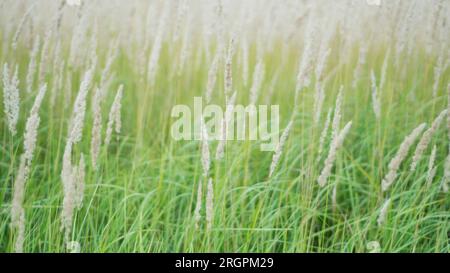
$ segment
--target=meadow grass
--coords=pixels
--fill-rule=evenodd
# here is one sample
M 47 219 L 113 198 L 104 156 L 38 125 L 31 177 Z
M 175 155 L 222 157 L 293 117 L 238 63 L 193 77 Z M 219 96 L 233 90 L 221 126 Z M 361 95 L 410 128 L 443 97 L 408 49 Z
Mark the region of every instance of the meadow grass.
M 414 144 L 401 166 L 394 182 L 386 193 L 382 193 L 381 182 L 388 171 L 388 166 L 405 137 L 423 121 L 428 128 L 439 113 L 448 107 L 447 85 L 450 75 L 447 70 L 442 73 L 437 94 L 432 94 L 434 67 L 439 55 L 428 55 L 420 48 L 415 48 L 407 63 L 397 67 L 393 58 L 389 61 L 385 86 L 378 91 L 382 113 L 378 120 L 373 111 L 370 72 L 373 68 L 378 77 L 388 47 L 376 45 L 370 47 L 356 87 L 352 88 L 353 74 L 358 58 L 358 46 L 352 46 L 348 61 L 342 62 L 339 50 L 332 51 L 324 75 L 337 68 L 325 87 L 325 97 L 319 124 L 313 122 L 315 84 L 303 88 L 299 94 L 298 106 L 294 104 L 298 60 L 302 52 L 297 45 L 275 43 L 274 48 L 264 52 L 265 73 L 258 101 L 262 104 L 280 105 L 281 129 L 286 127 L 293 113 L 293 124 L 274 174 L 269 176 L 273 153 L 260 151 L 260 141 L 227 141 L 223 160 L 212 160 L 210 170 L 214 191 L 214 215 L 210 231 L 206 228 L 204 204 L 201 210 L 201 219 L 196 230 L 194 214 L 199 180 L 206 197 L 207 181 L 203 176 L 200 141 L 174 141 L 170 134 L 172 107 L 177 104 L 192 105 L 194 96 L 204 96 L 211 58 L 194 43 L 180 74 L 175 71 L 182 46 L 163 41 L 154 85 L 142 80 L 133 54 L 120 47 L 111 69 L 115 74 L 101 104 L 103 142 L 109 112 L 119 85 L 124 85 L 121 113 L 122 128 L 120 134 L 113 133 L 109 146 L 100 146 L 98 170 L 92 167 L 90 156 L 93 115 L 91 104 L 95 90 L 90 87 L 82 139 L 72 150 L 76 163 L 81 153 L 86 156 L 85 189 L 82 207 L 75 212 L 70 240 L 79 242 L 82 252 L 366 252 L 368 242 L 379 241 L 382 252 L 450 252 L 450 197 L 441 189 L 449 143 L 446 123 L 438 128 L 414 171 L 410 171 Z M 36 148 L 25 192 L 24 207 L 26 216 L 24 246 L 24 252 L 67 252 L 66 244 L 60 220 L 63 198 L 61 176 L 62 162 L 73 106 L 85 69 L 65 66 L 63 75 L 72 74 L 70 85 L 56 91 L 55 104 L 51 106 L 49 90 L 41 106 Z M 9 49 L 0 51 L 0 61 L 19 66 L 20 112 L 16 136 L 11 136 L 5 117 L 0 117 L 0 252 L 13 252 L 17 234 L 11 227 L 11 203 L 14 183 L 23 149 L 23 134 L 26 120 L 38 90 L 37 79 L 31 93 L 25 93 L 25 80 L 30 53 L 25 36 L 20 39 L 16 50 Z M 351 119 L 352 126 L 337 154 L 331 174 L 323 188 L 317 184 L 331 141 L 329 131 L 322 154 L 318 154 L 320 137 L 327 112 L 335 106 L 337 94 L 341 84 L 343 88 L 341 128 Z M 249 52 L 250 74 L 247 86 L 242 80 L 242 65 L 237 52 L 233 61 L 233 90 L 237 90 L 237 104 L 248 104 L 253 70 L 257 62 L 258 44 L 251 44 Z M 220 105 L 225 104 L 223 70 L 221 65 L 211 102 Z M 108 45 L 100 43 L 97 50 L 98 59 L 93 86 L 100 81 L 101 71 L 107 60 L 106 51 Z M 435 165 L 438 170 L 429 188 L 426 184 L 429 158 L 434 144 L 437 148 Z M 384 222 L 380 227 L 377 222 L 381 208 L 387 197 L 391 200 Z M 70 53 L 69 40 L 63 35 L 61 59 L 68 60 Z M 52 58 L 44 82 L 53 83 Z M 269 97 L 272 77 L 277 73 L 273 96 Z M 214 159 L 217 142 L 211 141 L 209 148 Z M 340 38 L 336 37 L 330 47 L 340 49 Z M 10 44 L 10 36 L 2 38 L 0 44 Z M 333 191 L 336 186 L 336 203 L 333 208 Z M 211 44 L 211 52 L 215 51 L 218 44 Z M 1 103 L 0 111 L 3 115 L 4 107 Z

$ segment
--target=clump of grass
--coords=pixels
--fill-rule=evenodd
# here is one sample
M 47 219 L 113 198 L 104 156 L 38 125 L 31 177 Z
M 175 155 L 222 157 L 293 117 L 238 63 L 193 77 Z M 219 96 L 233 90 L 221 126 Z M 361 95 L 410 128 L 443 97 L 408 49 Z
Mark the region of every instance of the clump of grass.
M 2 68 L 0 131 L 0 216 L 0 252 L 266 252 L 448 252 L 450 157 L 450 96 L 448 50 L 448 1 L 386 1 L 379 7 L 358 3 L 347 5 L 345 1 L 264 1 L 181 1 L 179 6 L 166 1 L 122 1 L 112 5 L 110 1 L 39 1 L 39 5 L 17 0 L 0 2 L 0 61 Z M 274 153 L 259 150 L 266 140 L 227 140 L 237 119 L 236 106 L 250 104 L 254 109 L 263 104 L 280 106 L 280 124 L 288 124 L 279 134 L 280 140 Z M 203 116 L 202 135 L 220 135 L 222 139 L 174 140 L 170 132 L 174 120 L 170 109 L 181 104 L 188 120 Z M 192 98 L 202 96 L 203 109 L 191 109 Z M 209 129 L 214 113 L 222 117 L 220 124 Z M 428 129 L 424 124 L 431 116 L 434 120 Z M 440 129 L 446 117 L 448 130 Z M 389 36 L 381 33 L 390 28 Z

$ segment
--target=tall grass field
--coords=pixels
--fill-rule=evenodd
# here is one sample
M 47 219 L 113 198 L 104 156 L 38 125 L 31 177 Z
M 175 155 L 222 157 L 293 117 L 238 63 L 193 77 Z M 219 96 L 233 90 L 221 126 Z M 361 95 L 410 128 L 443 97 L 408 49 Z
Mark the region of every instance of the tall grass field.
M 244 0 L 69 0 L 0 0 L 0 252 L 290 252 L 450 252 L 450 2 L 438 0 L 341 0 Z M 272 123 L 267 128 L 278 140 L 270 150 L 261 149 L 268 139 L 249 137 L 254 133 L 249 120 L 256 114 L 259 126 L 263 121 L 260 113 L 247 111 L 243 121 L 235 117 L 237 107 L 269 108 L 269 116 L 279 115 L 279 127 Z M 195 128 L 200 121 L 201 137 L 179 139 L 172 134 L 179 117 L 173 115 L 177 105 L 192 112 L 187 118 Z M 242 139 L 228 137 L 227 131 L 239 122 L 247 122 Z M 224 114 L 215 120 L 203 110 L 212 104 Z M 227 138 L 212 139 L 214 132 Z

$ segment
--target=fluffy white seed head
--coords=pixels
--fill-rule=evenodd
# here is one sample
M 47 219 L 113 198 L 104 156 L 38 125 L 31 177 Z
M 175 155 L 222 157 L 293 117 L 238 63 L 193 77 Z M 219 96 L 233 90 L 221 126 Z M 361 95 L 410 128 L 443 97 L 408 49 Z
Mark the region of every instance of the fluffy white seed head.
M 202 141 L 201 146 L 201 160 L 202 164 L 203 174 L 204 177 L 208 177 L 208 175 L 210 167 L 210 154 L 208 141 L 208 137 L 207 128 L 203 118 L 202 116 L 201 121 L 201 133 L 202 133 L 201 137 Z
M 320 176 L 319 176 L 317 181 L 319 185 L 319 186 L 323 187 L 326 183 L 330 174 L 335 161 L 338 149 L 341 147 L 352 125 L 352 121 L 349 121 L 344 127 L 335 137 L 334 136 L 330 145 L 330 149 L 327 157 L 324 164 L 324 167 L 321 172 Z
M 123 93 L 123 85 L 120 85 L 114 102 L 115 110 L 114 121 L 115 119 L 115 133 L 120 135 L 122 126 L 121 117 L 121 104 Z
M 314 125 L 317 125 L 319 123 L 322 110 L 323 103 L 325 99 L 325 94 L 324 85 L 320 83 L 317 83 L 316 88 L 316 90 L 314 100 L 314 112 L 313 121 Z
M 36 59 L 39 52 L 40 43 L 40 39 L 38 35 L 35 39 L 32 50 L 30 56 L 30 61 L 28 67 L 26 79 L 26 89 L 27 93 L 31 92 L 33 87 L 33 83 L 36 71 Z
M 97 38 L 98 40 L 97 33 L 97 20 L 94 20 L 94 24 L 92 27 L 92 32 L 89 43 L 87 51 L 87 53 L 85 56 L 85 66 L 88 67 L 95 67 L 96 64 L 98 60 L 97 53 Z
M 273 174 L 279 162 L 282 152 L 283 148 L 288 137 L 293 124 L 293 120 L 291 119 L 290 121 L 283 132 L 283 133 L 280 139 L 279 143 L 278 143 L 273 156 L 271 165 L 270 167 L 269 176 L 270 178 Z
M 20 34 L 22 33 L 24 25 L 27 20 L 30 16 L 30 15 L 37 3 L 38 2 L 35 2 L 31 4 L 21 19 L 16 31 L 13 37 L 12 42 L 12 49 L 15 50 L 16 50 Z
M 39 111 L 42 101 L 47 89 L 47 85 L 45 84 L 41 86 L 41 87 L 31 110 L 29 118 L 27 119 L 24 136 L 24 157 L 27 162 L 31 162 L 35 148 L 37 139 L 38 128 L 40 122 Z
M 86 100 L 89 89 L 92 81 L 93 75 L 93 68 L 90 68 L 84 75 L 82 82 L 81 82 L 79 91 L 74 104 L 73 112 L 71 120 L 71 124 L 69 132 L 69 141 L 75 144 L 82 140 L 82 132 L 84 127 L 84 123 L 86 107 Z
M 197 195 L 196 208 L 195 206 L 194 214 L 195 228 L 198 229 L 201 218 L 202 199 L 202 181 L 200 180 L 198 184 Z
M 372 86 L 371 84 L 372 94 L 372 104 L 375 115 L 377 120 L 379 120 L 381 115 L 381 105 L 379 100 L 377 83 L 376 82 L 376 78 L 375 74 L 373 70 L 371 70 L 371 80 Z
M 343 86 L 341 86 L 339 90 L 338 95 L 336 101 L 335 109 L 333 117 L 332 126 L 332 138 L 335 138 L 339 131 L 341 118 L 342 114 L 341 113 L 342 102 Z
M 24 136 L 24 151 L 21 156 L 19 169 L 14 183 L 14 187 L 11 211 L 11 226 L 17 228 L 18 232 L 15 244 L 15 252 L 23 252 L 23 246 L 25 227 L 25 214 L 23 206 L 25 186 L 31 167 L 31 163 L 36 145 L 37 133 L 40 121 L 39 114 L 38 114 L 42 100 L 46 91 L 46 85 L 43 85 L 40 89 L 30 112 L 30 115 L 27 120 Z
M 331 49 L 329 48 L 327 49 L 322 51 L 319 55 L 316 68 L 315 71 L 315 76 L 317 81 L 320 81 L 322 78 L 324 69 L 326 68 L 328 58 L 331 52 Z
M 14 245 L 14 249 L 15 253 L 24 253 L 23 246 L 25 238 L 25 215 L 23 212 L 20 216 L 20 220 L 19 223 L 20 223 L 17 228 L 18 230 L 15 244 Z
M 442 76 L 442 72 L 446 69 L 444 66 L 444 57 L 443 53 L 441 53 L 438 58 L 437 63 L 434 69 L 434 81 L 432 91 L 433 97 L 436 97 L 438 92 L 439 86 L 440 81 Z
M 387 216 L 389 206 L 391 202 L 391 200 L 390 198 L 386 200 L 385 201 L 380 209 L 379 215 L 377 221 L 378 226 L 381 227 L 385 223 Z
M 436 145 L 434 145 L 429 161 L 428 166 L 427 177 L 426 181 L 427 187 L 430 187 L 435 176 L 437 168 L 434 164 L 435 164 L 436 155 L 437 149 Z
M 432 137 L 446 116 L 447 114 L 447 109 L 443 110 L 433 122 L 430 128 L 424 132 L 424 133 L 418 144 L 414 153 L 410 169 L 413 171 L 415 170 L 417 165 L 423 154 L 423 153 L 428 146 L 430 142 Z
M 88 21 L 88 17 L 86 13 L 82 13 L 79 17 L 77 23 L 74 28 L 70 46 L 69 56 L 67 64 L 71 67 L 75 67 L 75 68 L 79 67 L 82 59 L 81 53 L 81 49 L 86 48 L 85 44 L 87 43 L 86 41 L 88 29 L 89 22 Z
M 44 37 L 42 49 L 40 58 L 39 71 L 39 84 L 42 84 L 45 79 L 45 77 L 47 73 L 48 67 L 47 62 L 48 64 L 48 57 L 49 49 L 52 35 L 52 31 L 50 28 L 46 33 L 45 37 Z
M 73 176 L 73 180 L 75 191 L 75 195 L 74 199 L 75 205 L 77 208 L 81 208 L 84 195 L 85 181 L 85 165 L 84 156 L 85 155 L 81 154 L 79 163 L 78 165 L 73 167 L 73 171 L 72 172 Z
M 98 168 L 98 164 L 97 160 L 100 152 L 101 142 L 102 121 L 101 108 L 101 97 L 102 97 L 100 89 L 96 87 L 96 91 L 94 95 L 93 102 L 92 106 L 94 119 L 93 122 L 91 141 L 91 159 L 93 168 L 96 169 Z
M 14 183 L 13 195 L 11 209 L 11 226 L 18 229 L 22 225 L 24 225 L 24 213 L 23 204 L 25 188 L 25 184 L 28 177 L 29 169 L 26 163 L 25 157 L 22 155 L 20 159 L 20 163 L 18 171 Z
M 315 35 L 317 30 L 313 21 L 313 17 L 311 17 L 305 31 L 305 42 L 304 47 L 299 65 L 296 82 L 296 96 L 297 98 L 299 93 L 304 87 L 308 87 L 310 85 L 312 66 L 313 68 L 314 51 Z
M 323 150 L 325 143 L 326 138 L 328 133 L 328 128 L 330 127 L 331 117 L 331 110 L 333 109 L 329 109 L 325 122 L 323 129 L 320 136 L 319 141 L 318 156 L 317 161 L 321 161 L 320 160 Z
M 233 86 L 232 69 L 232 63 L 234 51 L 234 41 L 232 38 L 230 41 L 225 59 L 224 80 L 224 90 L 225 94 L 227 97 L 231 94 Z
M 120 85 L 110 110 L 105 139 L 105 145 L 108 146 L 111 140 L 113 128 L 114 127 L 116 133 L 119 134 L 121 129 L 121 104 L 123 89 L 123 85 Z
M 106 63 L 103 69 L 101 74 L 100 83 L 99 87 L 102 92 L 102 96 L 105 93 L 109 86 L 109 82 L 112 80 L 111 69 L 112 65 L 117 56 L 118 46 L 118 42 L 117 40 L 113 42 L 112 42 L 108 51 L 108 55 Z
M 81 141 L 84 124 L 87 94 L 91 84 L 95 65 L 95 63 L 85 74 L 83 79 L 80 85 L 80 89 L 76 98 L 71 121 L 68 138 L 64 149 L 61 176 L 63 187 L 64 196 L 63 201 L 63 207 L 61 213 L 61 228 L 64 232 L 64 237 L 66 242 L 69 242 L 69 239 L 72 225 L 74 212 L 75 208 L 80 207 L 82 202 L 84 186 L 84 156 L 82 155 L 78 166 L 74 166 L 72 163 L 72 153 L 73 145 Z
M 64 194 L 61 215 L 61 228 L 64 232 L 64 237 L 66 242 L 69 242 L 70 233 L 72 225 L 74 210 L 76 205 L 75 202 L 76 191 L 73 179 L 73 168 L 71 160 L 72 152 L 72 147 L 73 143 L 68 138 L 63 155 L 63 160 L 62 167 L 61 176 L 63 187 L 63 192 Z
M 426 123 L 421 124 L 411 132 L 412 133 L 405 138 L 399 148 L 396 154 L 392 159 L 389 164 L 388 169 L 389 167 L 388 173 L 382 181 L 382 191 L 384 192 L 391 186 L 398 174 L 398 170 L 401 164 L 406 157 L 410 148 L 418 137 L 422 132 L 426 126 Z
M 232 96 L 227 102 L 227 104 L 225 112 L 225 116 L 222 120 L 220 131 L 222 137 L 217 146 L 216 151 L 216 159 L 220 160 L 224 157 L 224 153 L 227 135 L 228 133 L 228 125 L 231 121 L 232 116 L 236 99 L 237 92 L 235 91 Z
M 381 251 L 381 247 L 379 242 L 377 241 L 372 241 L 367 243 L 366 247 L 370 254 L 371 253 L 380 253 Z
M 70 234 L 71 231 L 74 213 L 76 208 L 81 208 L 84 194 L 85 166 L 84 156 L 82 153 L 78 165 L 73 165 L 71 157 L 72 151 L 72 143 L 68 142 L 67 141 L 63 156 L 63 163 L 61 175 L 63 186 L 63 191 L 64 195 L 63 202 L 63 207 L 61 213 L 61 228 L 64 232 L 64 238 L 66 242 L 69 242 Z
M 333 212 L 336 212 L 337 208 L 337 186 L 338 184 L 336 180 L 336 184 L 335 182 L 332 193 L 332 208 Z
M 81 253 L 81 247 L 79 243 L 80 242 L 75 241 L 71 241 L 69 242 L 68 242 L 66 246 L 69 253 Z M 77 0 L 79 1 L 81 0 Z
M 213 205 L 214 193 L 213 187 L 212 178 L 209 178 L 208 183 L 207 189 L 206 204 L 206 220 L 207 230 L 211 230 L 213 224 L 214 214 L 214 209 Z
M 61 95 L 63 87 L 64 79 L 65 65 L 65 61 L 61 58 L 59 53 L 55 53 L 55 58 L 53 62 L 52 88 L 50 92 L 50 107 L 54 107 L 55 105 L 57 95 Z M 59 41 L 56 49 L 60 48 Z
M 18 66 L 16 66 L 14 74 L 10 76 L 9 68 L 7 63 L 5 63 L 3 69 L 3 94 L 4 108 L 4 112 L 6 116 L 8 124 L 8 128 L 13 136 L 17 133 L 16 129 L 19 116 L 19 103 L 20 105 L 19 90 Z
M 209 69 L 208 76 L 208 80 L 206 90 L 205 98 L 207 103 L 209 103 L 211 100 L 212 95 L 216 82 L 217 78 L 217 74 L 219 65 L 219 55 L 217 52 L 216 54 Z

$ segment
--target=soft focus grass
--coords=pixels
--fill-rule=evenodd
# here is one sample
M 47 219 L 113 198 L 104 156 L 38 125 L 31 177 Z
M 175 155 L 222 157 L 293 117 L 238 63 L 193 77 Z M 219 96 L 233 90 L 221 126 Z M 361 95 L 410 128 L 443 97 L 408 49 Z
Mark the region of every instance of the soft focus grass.
M 442 192 L 440 186 L 443 175 L 443 165 L 449 146 L 445 124 L 441 126 L 414 173 L 409 171 L 410 157 L 402 165 L 401 172 L 388 194 L 393 199 L 385 225 L 377 228 L 376 219 L 385 197 L 381 193 L 381 181 L 387 170 L 387 166 L 405 136 L 421 122 L 430 123 L 447 104 L 446 84 L 449 79 L 448 73 L 443 75 L 437 98 L 431 96 L 434 60 L 426 59 L 419 51 L 416 58 L 398 68 L 390 62 L 386 84 L 380 95 L 382 103 L 382 118 L 378 123 L 372 111 L 369 72 L 373 67 L 378 76 L 385 50 L 371 50 L 357 88 L 350 88 L 357 56 L 357 48 L 353 60 L 340 60 L 338 53 L 331 56 L 328 72 L 339 64 L 338 70 L 327 84 L 321 124 L 317 127 L 312 124 L 314 88 L 302 90 L 298 107 L 293 106 L 298 50 L 281 48 L 265 55 L 266 72 L 259 103 L 280 104 L 282 128 L 286 125 L 293 110 L 296 114 L 294 126 L 283 152 L 281 161 L 273 177 L 267 179 L 273 153 L 259 151 L 259 143 L 255 141 L 228 141 L 225 158 L 212 164 L 215 215 L 213 229 L 207 233 L 203 222 L 199 230 L 195 230 L 193 216 L 198 182 L 202 179 L 199 142 L 175 141 L 170 137 L 171 109 L 176 103 L 192 105 L 194 96 L 201 96 L 206 87 L 209 64 L 200 50 L 192 52 L 180 76 L 175 73 L 176 66 L 173 53 L 163 46 L 156 83 L 152 88 L 140 82 L 139 75 L 131 57 L 121 51 L 113 67 L 116 75 L 102 107 L 104 127 L 109 109 L 119 84 L 125 85 L 122 112 L 123 131 L 117 140 L 114 134 L 110 148 L 102 147 L 99 170 L 95 172 L 88 163 L 83 207 L 76 215 L 71 238 L 81 243 L 82 252 L 365 252 L 368 241 L 379 241 L 383 252 L 449 252 L 450 212 L 449 195 Z M 28 252 L 66 252 L 60 225 L 62 186 L 60 177 L 62 157 L 72 106 L 83 70 L 74 71 L 72 82 L 73 92 L 69 94 L 64 90 L 58 90 L 56 107 L 50 107 L 48 91 L 40 112 L 41 121 L 32 172 L 26 186 L 25 206 L 27 223 L 24 250 Z M 24 85 L 28 56 L 24 48 L 19 48 L 15 55 L 0 54 L 0 61 L 20 64 L 21 94 L 21 108 L 18 134 L 12 138 L 2 115 L 0 123 L 0 252 L 13 252 L 14 236 L 10 228 L 10 203 L 13 183 L 22 150 L 23 128 L 36 93 L 26 94 Z M 321 161 L 317 162 L 318 142 L 325 114 L 334 104 L 340 84 L 344 85 L 343 123 L 353 119 L 353 126 L 341 150 L 331 176 L 325 188 L 319 188 L 316 182 L 328 150 L 326 145 Z M 431 188 L 424 187 L 429 156 L 433 143 L 438 146 L 437 163 L 439 167 Z M 83 152 L 90 163 L 90 138 L 92 123 L 92 112 L 89 106 L 82 143 L 75 148 L 75 155 Z M 247 105 L 250 86 L 243 86 L 239 64 L 234 60 L 234 86 L 238 93 L 238 103 Z M 221 68 L 212 103 L 224 105 L 222 72 Z M 267 98 L 271 79 L 278 69 L 279 74 L 273 98 Z M 334 212 L 331 206 L 331 193 L 336 182 L 338 207 Z M 104 64 L 104 57 L 99 50 L 101 68 Z M 211 143 L 210 149 L 213 157 L 216 143 Z M 252 50 L 251 69 L 256 62 Z M 405 66 L 404 77 L 400 73 Z M 46 80 L 51 82 L 51 73 Z M 3 116 L 3 103 L 0 107 Z

